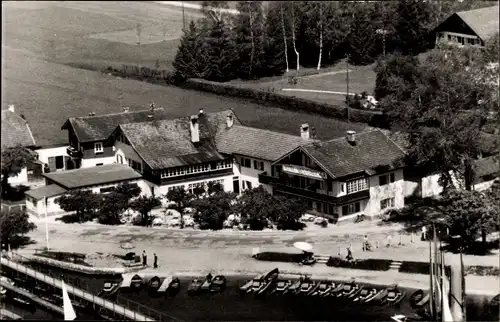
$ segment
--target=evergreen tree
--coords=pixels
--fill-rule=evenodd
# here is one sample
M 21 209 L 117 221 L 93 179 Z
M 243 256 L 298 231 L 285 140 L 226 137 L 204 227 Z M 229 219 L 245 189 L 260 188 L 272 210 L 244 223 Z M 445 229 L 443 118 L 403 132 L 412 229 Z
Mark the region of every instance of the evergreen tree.
M 267 8 L 264 28 L 265 32 L 263 47 L 264 54 L 262 60 L 262 64 L 263 68 L 261 74 L 262 77 L 269 76 L 274 76 L 283 74 L 286 70 L 285 51 L 285 47 L 283 35 L 283 29 L 281 15 L 282 4 L 278 2 L 271 2 Z M 285 28 L 285 38 L 289 39 L 286 34 L 287 30 Z
M 202 46 L 202 51 L 205 57 L 204 63 L 206 68 L 205 79 L 213 81 L 224 82 L 234 79 L 234 58 L 235 52 L 229 29 L 225 22 L 223 20 L 219 20 L 213 22 L 204 33 L 204 38 Z
M 203 55 L 201 55 L 201 41 L 199 32 L 194 21 L 191 21 L 189 28 L 185 30 L 173 63 L 173 66 L 176 72 L 176 80 L 183 81 L 189 78 L 203 78 L 205 75 L 203 59 Z
M 259 78 L 262 67 L 262 61 L 264 53 L 263 29 L 264 25 L 264 19 L 261 1 L 241 1 L 237 3 L 237 10 L 241 13 L 235 17 L 235 28 L 234 32 L 235 40 L 235 48 L 237 52 L 237 56 L 236 63 L 239 67 L 237 71 L 237 76 L 243 79 Z
M 395 23 L 395 29 L 398 36 L 398 46 L 402 53 L 416 55 L 428 49 L 431 44 L 431 31 L 435 26 L 435 19 L 434 6 L 430 3 L 417 0 L 400 0 L 398 6 L 398 16 Z

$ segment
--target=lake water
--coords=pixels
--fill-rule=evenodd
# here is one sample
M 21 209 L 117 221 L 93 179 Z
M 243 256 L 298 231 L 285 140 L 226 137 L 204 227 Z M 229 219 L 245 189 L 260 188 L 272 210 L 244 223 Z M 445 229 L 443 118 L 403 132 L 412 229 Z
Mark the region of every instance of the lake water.
M 181 292 L 173 298 L 159 297 L 149 297 L 146 288 L 138 293 L 120 292 L 120 296 L 145 305 L 179 319 L 187 321 L 199 320 L 206 321 L 210 320 L 233 321 L 278 321 L 282 320 L 295 321 L 299 320 L 306 321 L 320 320 L 337 321 L 387 321 L 395 314 L 410 314 L 415 312 L 409 305 L 409 298 L 414 290 L 406 289 L 407 293 L 406 297 L 397 307 L 387 306 L 359 305 L 338 300 L 332 297 L 324 298 L 301 296 L 290 296 L 268 295 L 260 298 L 252 295 L 239 295 L 238 288 L 245 283 L 247 277 L 228 278 L 227 288 L 222 294 L 204 294 L 197 296 L 188 296 L 186 290 L 192 278 L 181 278 Z M 498 315 L 494 318 L 487 306 L 488 298 L 468 297 L 467 314 L 467 321 L 499 321 Z M 67 278 L 76 278 L 91 291 L 97 293 L 102 289 L 104 281 L 112 279 L 120 280 L 117 276 L 98 277 L 75 273 L 65 272 L 60 269 L 50 268 L 51 276 L 58 276 L 63 273 Z M 32 317 L 25 314 L 25 319 L 54 319 L 53 313 L 51 314 L 40 309 Z M 92 319 L 92 317 L 79 315 L 79 319 Z

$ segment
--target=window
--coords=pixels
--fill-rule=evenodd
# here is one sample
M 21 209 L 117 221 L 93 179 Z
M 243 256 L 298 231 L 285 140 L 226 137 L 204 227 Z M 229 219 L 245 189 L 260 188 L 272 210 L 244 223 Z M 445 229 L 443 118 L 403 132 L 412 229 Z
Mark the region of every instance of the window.
M 64 157 L 62 156 L 57 156 L 56 158 L 55 156 L 55 161 L 56 169 L 63 169 L 64 167 Z
M 101 188 L 100 190 L 100 193 L 108 193 L 113 191 L 116 189 L 113 187 L 109 187 L 105 188 Z
M 100 163 L 96 164 L 96 166 L 102 166 L 103 164 L 104 163 Z
M 386 184 L 395 182 L 395 175 L 394 173 L 390 173 L 385 175 L 379 176 L 379 185 L 386 185 Z
M 263 171 L 264 169 L 264 162 L 259 161 L 255 160 L 254 161 L 254 169 Z
M 252 189 L 252 183 L 249 181 L 244 181 L 246 182 L 246 186 L 248 189 Z
M 242 166 L 247 168 L 251 168 L 251 160 L 247 158 L 243 158 L 242 156 L 241 160 L 241 164 Z
M 117 155 L 117 162 L 121 164 L 123 164 L 123 157 L 121 155 Z
M 452 41 L 452 39 L 451 35 L 448 35 L 448 41 Z
M 367 178 L 362 178 L 360 179 L 349 181 L 345 184 L 347 184 L 347 194 L 353 193 L 364 190 L 368 189 L 368 182 Z
M 319 189 L 321 190 L 325 190 L 324 187 L 325 187 L 324 182 L 323 180 L 319 180 Z
M 344 216 L 360 212 L 360 202 L 354 202 L 356 203 L 349 204 L 342 207 L 342 215 Z
M 95 143 L 94 144 L 94 150 L 95 154 L 103 153 L 103 146 L 102 142 L 97 142 Z
M 391 208 L 395 206 L 395 198 L 394 197 L 390 198 L 383 199 L 380 201 L 380 205 L 381 209 Z
M 216 164 L 216 169 L 224 169 L 231 168 L 232 166 L 232 160 L 226 160 L 222 161 L 218 161 Z
M 344 183 L 340 183 L 340 188 L 341 192 L 344 192 L 345 188 L 344 187 Z

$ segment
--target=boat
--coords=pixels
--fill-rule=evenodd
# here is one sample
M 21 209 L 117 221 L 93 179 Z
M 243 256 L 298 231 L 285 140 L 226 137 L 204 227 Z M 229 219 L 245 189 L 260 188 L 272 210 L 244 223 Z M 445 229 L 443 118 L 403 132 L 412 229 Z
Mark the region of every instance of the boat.
M 386 288 L 384 288 L 374 295 L 364 300 L 366 301 L 363 302 L 368 303 L 372 302 L 378 304 L 384 302 L 388 294 L 388 289 Z
M 271 294 L 278 293 L 285 294 L 288 290 L 288 289 L 292 284 L 293 283 L 289 280 L 279 280 L 281 281 L 277 281 L 276 286 L 272 292 L 271 293 Z
M 170 281 L 168 285 L 166 294 L 169 295 L 176 295 L 180 290 L 181 285 L 180 284 L 180 279 L 176 277 L 173 277 L 171 281 Z
M 343 283 L 339 283 L 336 287 L 332 288 L 333 289 L 327 294 L 324 296 L 330 296 L 337 297 L 339 293 L 343 290 L 344 285 Z
M 279 275 L 279 269 L 277 268 L 275 268 L 264 276 L 264 280 L 269 281 L 269 280 L 273 281 L 277 279 Z
M 413 309 L 419 309 L 426 305 L 430 298 L 430 294 L 428 292 L 426 295 L 422 289 L 416 291 L 411 295 L 410 300 L 410 304 Z
M 388 293 L 385 302 L 390 305 L 395 305 L 401 302 L 404 297 L 405 297 L 406 293 L 405 291 L 401 291 L 397 286 L 398 285 L 393 285 L 388 289 Z
M 364 302 L 369 299 L 373 297 L 378 293 L 377 289 L 373 288 L 363 288 L 359 293 L 358 295 L 353 298 L 353 302 L 363 303 Z
M 141 277 L 140 276 L 136 274 L 131 278 L 130 285 L 131 288 L 140 289 L 142 286 L 143 281 Z
M 170 285 L 174 278 L 172 277 L 174 276 L 166 276 L 168 277 L 164 278 L 159 288 L 158 287 L 157 293 L 166 293 L 170 286 Z
M 148 289 L 150 293 L 157 293 L 158 290 L 162 283 L 161 277 L 155 276 L 151 278 L 148 283 Z
M 202 284 L 200 289 L 203 291 L 209 291 L 210 289 L 211 284 L 213 279 L 212 275 L 209 273 L 206 277 Z
M 269 273 L 268 273 L 264 279 L 264 286 L 256 293 L 259 295 L 261 295 L 265 293 L 271 286 L 275 284 L 277 279 L 279 275 L 279 273 L 278 269 L 276 269 Z
M 262 275 L 258 275 L 252 279 L 250 280 L 242 286 L 240 287 L 240 291 L 244 293 L 248 293 L 247 292 L 252 286 L 254 281 L 258 280 L 262 280 L 264 277 L 263 273 Z
M 200 292 L 203 281 L 200 279 L 194 278 L 188 288 L 187 292 L 191 295 L 196 294 Z
M 285 290 L 283 294 L 289 293 L 290 294 L 294 294 L 299 290 L 302 283 L 302 280 L 298 280 L 288 287 L 289 288 Z
M 314 296 L 318 296 L 326 294 L 324 293 L 330 291 L 332 287 L 332 283 L 328 281 L 322 281 L 318 283 L 317 283 L 315 287 L 310 291 L 308 295 Z
M 302 282 L 299 289 L 296 293 L 297 294 L 301 294 L 305 295 L 309 293 L 315 286 L 315 283 L 309 278 L 308 278 L 303 281 Z
M 106 281 L 104 284 L 103 288 L 98 294 L 98 296 L 108 296 L 113 294 L 117 292 L 119 288 L 120 284 L 113 281 Z
M 214 277 L 210 286 L 210 292 L 214 292 L 214 293 L 218 292 L 222 292 L 226 287 L 226 280 L 225 276 L 221 275 L 218 275 Z
M 342 291 L 338 292 L 337 297 L 340 297 L 351 298 L 358 294 L 361 290 L 361 287 L 357 284 L 353 282 L 349 283 L 344 284 Z
M 265 284 L 264 280 L 253 280 L 253 281 L 251 285 L 249 289 L 248 287 L 247 293 L 252 293 L 252 292 L 256 293 L 258 292 L 263 288 Z

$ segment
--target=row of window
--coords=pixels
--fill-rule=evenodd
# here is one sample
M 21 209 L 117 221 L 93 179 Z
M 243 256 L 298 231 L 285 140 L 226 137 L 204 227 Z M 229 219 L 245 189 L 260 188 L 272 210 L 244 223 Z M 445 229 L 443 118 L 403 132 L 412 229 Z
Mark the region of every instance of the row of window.
M 242 157 L 241 160 L 241 166 L 247 168 L 252 168 L 252 159 Z M 253 168 L 260 171 L 264 171 L 264 162 L 256 160 L 253 160 Z
M 457 42 L 463 45 L 467 44 L 466 43 L 470 45 L 479 45 L 480 43 L 480 39 L 476 38 L 474 38 L 459 36 L 448 35 L 448 41 L 450 41 Z
M 391 198 L 382 199 L 380 202 L 380 206 L 381 210 L 388 208 L 392 208 L 395 207 L 395 198 L 393 197 Z
M 222 185 L 224 184 L 224 180 L 223 179 L 220 179 L 216 180 L 210 180 L 202 182 L 196 183 L 188 184 L 187 189 L 189 192 L 194 193 L 194 189 L 198 187 L 202 187 L 206 189 L 207 189 L 208 185 L 208 183 L 212 183 L 214 184 L 218 183 Z M 172 186 L 168 187 L 168 191 L 170 191 L 174 189 L 175 188 L 181 187 L 185 187 L 185 185 L 175 185 L 177 186 Z
M 346 184 L 347 188 L 347 194 L 355 193 L 356 192 L 365 190 L 369 188 L 368 179 L 369 178 L 360 178 L 362 179 L 358 179 L 350 181 L 349 180 Z M 389 173 L 391 174 L 387 174 L 379 176 L 379 185 L 381 186 L 385 185 L 389 183 L 394 183 L 395 181 L 395 173 Z M 343 185 L 341 185 L 341 192 L 343 192 Z
M 190 166 L 176 168 L 164 170 L 163 169 L 160 173 L 161 178 L 163 179 L 171 177 L 179 176 L 196 173 L 214 171 L 214 170 L 227 169 L 232 168 L 232 160 L 223 160 L 216 163 L 215 169 L 213 169 L 212 165 L 207 163 L 208 164 L 201 164 Z

